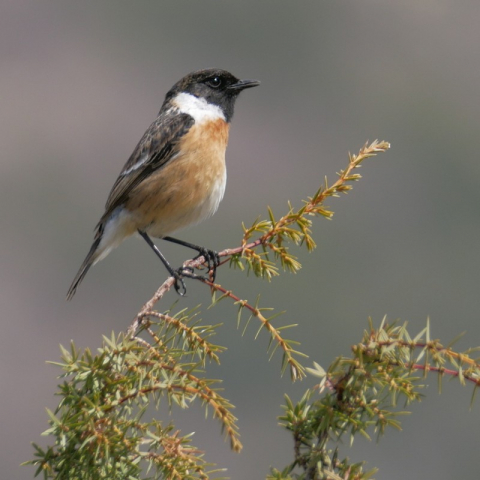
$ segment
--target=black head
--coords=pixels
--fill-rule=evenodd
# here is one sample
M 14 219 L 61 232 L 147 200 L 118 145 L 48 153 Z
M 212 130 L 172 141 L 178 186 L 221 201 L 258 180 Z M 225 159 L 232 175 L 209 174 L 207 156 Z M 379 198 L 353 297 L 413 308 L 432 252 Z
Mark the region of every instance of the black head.
M 235 101 L 240 92 L 245 89 L 257 86 L 261 83 L 256 80 L 240 80 L 227 71 L 220 69 L 206 69 L 190 73 L 175 84 L 167 94 L 165 100 L 167 102 L 172 99 L 178 94 L 184 92 L 205 100 L 220 107 L 224 113 L 227 123 L 232 119 Z

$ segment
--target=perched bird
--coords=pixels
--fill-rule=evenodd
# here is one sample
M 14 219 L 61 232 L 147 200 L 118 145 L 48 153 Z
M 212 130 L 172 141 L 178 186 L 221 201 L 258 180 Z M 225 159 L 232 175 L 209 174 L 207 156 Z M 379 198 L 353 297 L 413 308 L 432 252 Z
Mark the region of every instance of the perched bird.
M 174 270 L 160 251 L 152 241 L 150 235 L 194 249 L 205 258 L 210 270 L 213 266 L 213 276 L 218 262 L 218 255 L 213 251 L 170 237 L 172 233 L 186 226 L 200 222 L 215 213 L 223 197 L 226 183 L 225 154 L 235 101 L 242 90 L 260 85 L 258 80 L 240 80 L 227 71 L 219 69 L 207 69 L 190 73 L 175 84 L 167 94 L 157 117 L 144 134 L 114 184 L 105 206 L 105 212 L 96 226 L 94 242 L 67 293 L 67 300 L 71 299 L 91 266 L 104 258 L 127 237 L 139 233 L 162 261 L 171 276 L 175 276 L 175 290 L 184 296 L 186 289 L 182 276 L 196 277 L 192 269 L 181 268 Z

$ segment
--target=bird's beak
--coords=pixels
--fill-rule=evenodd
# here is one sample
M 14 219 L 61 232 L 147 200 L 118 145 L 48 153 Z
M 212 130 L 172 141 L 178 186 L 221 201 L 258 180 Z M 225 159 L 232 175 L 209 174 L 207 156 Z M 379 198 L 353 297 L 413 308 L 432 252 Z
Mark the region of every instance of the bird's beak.
M 228 89 L 236 90 L 240 91 L 245 89 L 254 87 L 260 85 L 260 81 L 256 80 L 239 80 L 238 82 L 233 84 L 228 87 Z

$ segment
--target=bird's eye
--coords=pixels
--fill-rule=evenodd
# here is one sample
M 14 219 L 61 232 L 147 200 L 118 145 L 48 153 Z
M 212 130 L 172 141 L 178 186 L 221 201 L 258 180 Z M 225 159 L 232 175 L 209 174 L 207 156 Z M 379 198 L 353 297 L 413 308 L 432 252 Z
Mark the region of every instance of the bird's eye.
M 222 85 L 222 80 L 220 77 L 216 76 L 211 78 L 206 81 L 206 84 L 213 88 L 217 89 L 218 88 Z

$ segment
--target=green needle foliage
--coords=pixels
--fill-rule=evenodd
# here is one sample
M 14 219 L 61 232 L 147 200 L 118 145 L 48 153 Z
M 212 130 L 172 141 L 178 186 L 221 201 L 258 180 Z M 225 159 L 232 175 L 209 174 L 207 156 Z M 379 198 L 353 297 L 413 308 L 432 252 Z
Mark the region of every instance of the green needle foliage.
M 475 350 L 459 353 L 440 344 L 438 340 L 430 340 L 429 324 L 412 340 L 405 325 L 387 324 L 385 318 L 377 330 L 370 321 L 370 329 L 365 332 L 362 341 L 352 347 L 352 357 L 338 357 L 326 371 L 315 362 L 314 368 L 307 370 L 310 374 L 320 379 L 319 383 L 308 389 L 299 402 L 295 403 L 286 395 L 285 413 L 280 419 L 284 427 L 294 436 L 294 461 L 281 471 L 273 470 L 268 480 L 291 480 L 361 480 L 370 479 L 377 469 L 363 472 L 363 463 L 351 464 L 347 458 L 340 458 L 339 443 L 346 434 L 352 444 L 358 434 L 370 439 L 371 432 L 379 437 L 390 427 L 402 429 L 398 417 L 410 413 L 398 410 L 397 404 L 400 399 L 405 405 L 422 399 L 421 391 L 428 372 L 436 372 L 440 387 L 442 378 L 446 375 L 459 380 L 463 386 L 467 381 L 474 385 L 474 395 L 480 384 L 480 361 L 469 356 Z
M 50 427 L 44 434 L 55 437 L 55 446 L 43 449 L 35 444 L 37 460 L 32 462 L 38 466 L 37 474 L 43 473 L 44 478 L 68 479 L 138 479 L 143 472 L 143 478 L 196 479 L 210 477 L 201 453 L 190 444 L 189 435 L 183 436 L 170 424 L 166 426 L 156 419 L 146 420 L 146 411 L 149 406 L 159 407 L 162 400 L 185 408 L 195 400 L 199 401 L 219 419 L 235 450 L 240 449 L 235 418 L 231 413 L 232 405 L 213 388 L 216 382 L 202 377 L 202 365 L 208 357 L 215 359 L 221 348 L 209 343 L 206 339 L 213 329 L 208 326 L 189 325 L 190 317 L 171 317 L 164 315 L 164 322 L 145 321 L 144 326 L 151 339 L 151 344 L 139 338 L 133 339 L 124 335 L 104 337 L 104 343 L 95 356 L 87 349 L 81 354 L 72 343 L 70 351 L 62 348 L 62 363 L 57 364 L 62 368 L 64 381 L 59 387 L 60 402 L 54 413 L 49 411 Z M 199 330 L 204 334 L 200 341 Z
M 276 221 L 272 209 L 268 208 L 269 220 L 256 220 L 250 228 L 243 226 L 244 234 L 241 248 L 236 251 L 229 251 L 231 264 L 243 270 L 246 264 L 248 271 L 252 271 L 256 275 L 269 279 L 280 274 L 278 267 L 271 257 L 279 261 L 282 268 L 291 272 L 296 272 L 302 267 L 296 257 L 290 253 L 287 244 L 304 245 L 311 252 L 316 246 L 311 234 L 312 217 L 322 217 L 328 219 L 333 218 L 333 212 L 326 208 L 324 204 L 325 200 L 330 197 L 337 197 L 341 194 L 346 194 L 353 188 L 351 184 L 361 178 L 360 174 L 352 172 L 360 167 L 365 160 L 389 149 L 390 143 L 375 141 L 369 145 L 365 144 L 357 155 L 349 155 L 349 163 L 346 169 L 339 172 L 337 181 L 329 187 L 327 179 L 314 196 L 308 198 L 300 209 L 296 210 L 289 203 L 289 212 Z M 252 242 L 252 237 L 259 235 L 261 236 Z M 258 246 L 262 247 L 260 253 L 255 250 Z

